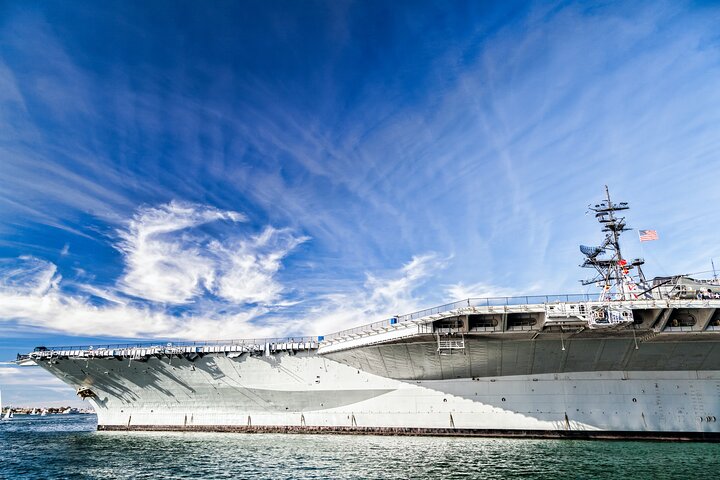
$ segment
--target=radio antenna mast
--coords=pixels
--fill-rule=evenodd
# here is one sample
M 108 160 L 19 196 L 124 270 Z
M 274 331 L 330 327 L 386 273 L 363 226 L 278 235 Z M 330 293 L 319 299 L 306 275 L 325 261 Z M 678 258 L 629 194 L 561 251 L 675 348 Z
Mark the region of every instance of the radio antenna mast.
M 641 267 L 644 262 L 641 258 L 629 262 L 623 258 L 619 240 L 622 233 L 630 229 L 626 227 L 625 218 L 617 214 L 630 208 L 626 202 L 613 203 L 606 184 L 605 189 L 605 199 L 597 204 L 589 206 L 589 210 L 595 212 L 596 220 L 601 224 L 605 237 L 601 245 L 596 247 L 580 245 L 580 250 L 585 256 L 584 262 L 581 266 L 585 268 L 592 268 L 596 270 L 596 274 L 593 278 L 581 281 L 582 285 L 590 285 L 595 284 L 603 288 L 600 297 L 601 302 L 609 299 L 628 300 L 637 298 L 639 290 L 637 283 L 646 283 Z M 637 281 L 631 277 L 630 271 L 633 267 L 637 269 Z

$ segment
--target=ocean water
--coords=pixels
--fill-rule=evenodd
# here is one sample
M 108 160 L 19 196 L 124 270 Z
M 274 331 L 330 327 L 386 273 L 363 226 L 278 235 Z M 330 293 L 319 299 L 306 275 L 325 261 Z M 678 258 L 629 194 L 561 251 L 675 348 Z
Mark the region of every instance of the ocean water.
M 16 416 L 13 420 L 0 423 L 0 479 L 213 479 L 287 479 L 474 478 L 624 478 L 645 479 L 686 478 L 697 475 L 707 478 L 720 476 L 720 444 L 697 443 L 626 442 L 456 438 L 434 437 L 394 437 L 351 435 L 314 435 L 112 432 L 97 432 L 95 415 Z

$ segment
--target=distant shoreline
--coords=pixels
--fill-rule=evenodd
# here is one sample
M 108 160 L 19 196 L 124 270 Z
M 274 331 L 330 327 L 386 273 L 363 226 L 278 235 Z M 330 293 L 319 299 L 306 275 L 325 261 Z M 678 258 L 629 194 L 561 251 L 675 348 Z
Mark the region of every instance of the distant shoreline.
M 0 411 L 3 414 L 9 410 L 14 415 L 41 416 L 44 411 L 47 415 L 58 415 L 81 414 L 95 414 L 96 412 L 92 409 L 81 409 L 65 406 L 67 407 L 6 407 L 1 410 Z

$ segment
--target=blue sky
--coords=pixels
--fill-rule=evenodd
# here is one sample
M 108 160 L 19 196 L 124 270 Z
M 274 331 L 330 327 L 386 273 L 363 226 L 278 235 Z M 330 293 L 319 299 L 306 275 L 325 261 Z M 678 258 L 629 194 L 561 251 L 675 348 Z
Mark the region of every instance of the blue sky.
M 720 40 L 720 7 L 694 2 L 513 3 L 509 2 L 107 2 L 27 2 L 0 3 L 0 359 L 7 360 L 38 345 L 95 344 L 123 339 L 233 338 L 324 333 L 469 296 L 581 292 L 578 244 L 599 241 L 599 231 L 585 210 L 609 186 L 617 199 L 632 203 L 628 221 L 633 227 L 658 229 L 660 241 L 640 245 L 633 231 L 625 239 L 626 256 L 645 256 L 649 275 L 707 271 L 712 257 L 720 259 Z M 78 403 L 72 391 L 40 370 L 0 367 L 5 404 Z

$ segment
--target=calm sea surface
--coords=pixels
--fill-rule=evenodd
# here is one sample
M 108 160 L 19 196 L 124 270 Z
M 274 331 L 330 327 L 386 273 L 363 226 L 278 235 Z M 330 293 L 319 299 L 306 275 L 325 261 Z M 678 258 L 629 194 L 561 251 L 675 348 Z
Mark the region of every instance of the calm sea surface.
M 379 478 L 624 478 L 647 479 L 700 477 L 717 478 L 720 473 L 720 448 L 719 444 L 491 439 L 317 435 L 95 432 L 96 416 L 78 415 L 35 417 L 16 415 L 13 420 L 0 423 L 0 477 L 11 479 L 53 479 L 234 478 L 266 479 Z

